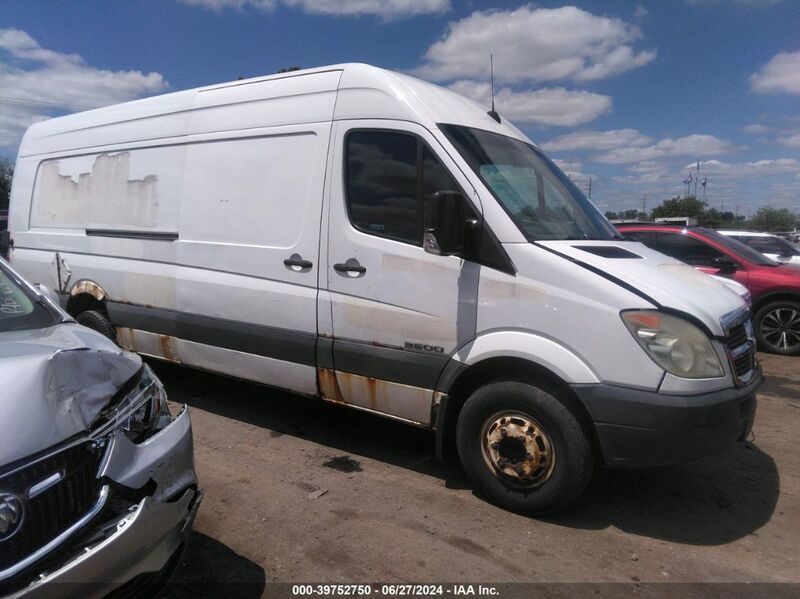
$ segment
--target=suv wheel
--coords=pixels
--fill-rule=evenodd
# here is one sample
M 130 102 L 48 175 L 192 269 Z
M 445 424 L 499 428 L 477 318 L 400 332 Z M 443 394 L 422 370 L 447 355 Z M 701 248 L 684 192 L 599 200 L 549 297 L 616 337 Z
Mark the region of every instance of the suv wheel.
M 759 346 L 764 350 L 783 355 L 800 355 L 800 304 L 789 301 L 782 301 L 769 304 L 761 308 L 756 314 L 754 323 Z

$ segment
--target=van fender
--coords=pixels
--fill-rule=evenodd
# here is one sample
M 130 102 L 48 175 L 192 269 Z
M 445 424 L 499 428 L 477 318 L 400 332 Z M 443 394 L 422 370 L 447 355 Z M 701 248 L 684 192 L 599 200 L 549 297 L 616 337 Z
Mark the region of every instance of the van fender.
M 483 334 L 460 348 L 453 356 L 453 359 L 468 367 L 491 358 L 517 358 L 532 362 L 550 371 L 568 384 L 586 384 L 599 383 L 600 379 L 586 362 L 572 350 L 553 340 L 537 334 L 520 331 L 496 331 Z
M 437 401 L 433 407 L 431 420 L 436 430 L 435 452 L 436 458 L 442 461 L 445 457 L 445 447 L 453 438 L 451 434 L 465 397 L 450 397 L 451 391 L 463 381 L 467 388 L 475 388 L 488 373 L 500 374 L 504 371 L 519 373 L 521 367 L 526 370 L 524 363 L 535 365 L 557 377 L 567 384 L 597 384 L 600 379 L 587 363 L 575 352 L 555 341 L 533 333 L 521 331 L 495 331 L 485 333 L 460 348 L 454 353 L 441 374 L 436 387 Z M 498 364 L 498 360 L 509 360 Z

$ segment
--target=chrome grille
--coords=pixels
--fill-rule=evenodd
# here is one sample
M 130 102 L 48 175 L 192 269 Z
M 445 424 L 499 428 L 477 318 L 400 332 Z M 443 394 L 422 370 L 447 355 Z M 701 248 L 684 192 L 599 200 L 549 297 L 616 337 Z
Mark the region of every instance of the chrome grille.
M 730 327 L 724 343 L 726 347 L 734 377 L 737 384 L 741 386 L 746 385 L 750 380 L 750 376 L 756 367 L 756 349 L 755 342 L 751 337 L 752 326 L 751 327 L 749 318 Z
M 101 484 L 97 476 L 103 455 L 104 444 L 92 441 L 78 443 L 17 468 L 7 474 L 0 476 L 0 490 L 14 494 L 21 499 L 24 505 L 24 516 L 19 530 L 11 537 L 0 543 L 0 573 L 8 569 L 29 557 L 63 533 L 91 511 L 101 493 Z
M 732 328 L 729 332 L 726 340 L 726 344 L 729 349 L 735 349 L 747 343 L 749 340 L 745 326 L 745 323 L 740 323 Z

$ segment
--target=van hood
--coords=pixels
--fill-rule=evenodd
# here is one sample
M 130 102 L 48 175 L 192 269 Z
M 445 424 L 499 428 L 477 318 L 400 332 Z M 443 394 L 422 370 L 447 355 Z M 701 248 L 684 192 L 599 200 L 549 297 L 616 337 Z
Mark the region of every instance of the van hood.
M 39 330 L 0 333 L 0 471 L 6 465 L 51 447 L 88 429 L 119 388 L 140 370 L 142 361 L 137 355 L 126 352 L 98 333 L 71 322 Z
M 665 307 L 692 315 L 704 323 L 714 335 L 721 336 L 725 334 L 721 322 L 722 317 L 745 306 L 745 302 L 738 294 L 722 283 L 694 268 L 653 250 L 638 241 L 587 241 L 540 241 L 536 243 L 572 260 L 602 272 L 628 285 L 645 296 L 657 306 Z

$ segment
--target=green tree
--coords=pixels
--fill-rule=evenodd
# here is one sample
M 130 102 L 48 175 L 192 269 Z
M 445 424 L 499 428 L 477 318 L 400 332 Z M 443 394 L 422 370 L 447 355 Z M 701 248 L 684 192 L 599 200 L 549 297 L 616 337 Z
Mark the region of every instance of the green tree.
M 665 201 L 660 205 L 652 209 L 651 216 L 653 219 L 667 217 L 688 217 L 697 218 L 700 223 L 700 217 L 705 211 L 706 207 L 704 203 L 693 196 L 686 197 L 675 197 Z
M 617 213 L 613 211 L 606 211 L 605 214 L 606 218 L 610 220 L 617 219 L 618 217 Z
M 0 211 L 8 210 L 12 178 L 13 178 L 14 165 L 10 160 L 0 157 Z
M 761 207 L 749 222 L 749 226 L 757 230 L 770 232 L 794 230 L 798 223 L 798 216 L 785 208 L 779 209 L 768 207 Z

